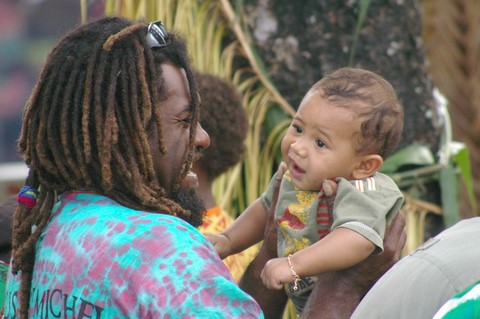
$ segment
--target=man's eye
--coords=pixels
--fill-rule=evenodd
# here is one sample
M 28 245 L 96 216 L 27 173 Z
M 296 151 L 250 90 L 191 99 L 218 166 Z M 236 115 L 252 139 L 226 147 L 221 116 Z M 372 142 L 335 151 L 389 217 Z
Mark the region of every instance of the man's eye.
M 326 147 L 326 144 L 321 140 L 317 140 L 316 143 L 318 147 L 322 148 Z

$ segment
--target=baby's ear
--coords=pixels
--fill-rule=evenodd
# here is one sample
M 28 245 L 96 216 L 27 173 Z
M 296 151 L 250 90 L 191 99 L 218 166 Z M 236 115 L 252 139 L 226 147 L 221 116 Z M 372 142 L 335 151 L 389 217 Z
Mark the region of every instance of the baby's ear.
M 363 179 L 371 176 L 378 171 L 383 164 L 383 158 L 379 155 L 375 154 L 373 155 L 367 155 L 361 158 L 357 166 L 354 170 L 352 174 L 354 179 Z

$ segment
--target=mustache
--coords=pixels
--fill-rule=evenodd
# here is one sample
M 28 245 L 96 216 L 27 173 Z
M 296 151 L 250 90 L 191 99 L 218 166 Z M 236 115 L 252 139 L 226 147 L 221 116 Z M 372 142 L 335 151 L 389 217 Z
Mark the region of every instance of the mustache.
M 192 161 L 195 162 L 199 160 L 203 155 L 205 150 L 201 147 L 195 147 L 192 158 Z

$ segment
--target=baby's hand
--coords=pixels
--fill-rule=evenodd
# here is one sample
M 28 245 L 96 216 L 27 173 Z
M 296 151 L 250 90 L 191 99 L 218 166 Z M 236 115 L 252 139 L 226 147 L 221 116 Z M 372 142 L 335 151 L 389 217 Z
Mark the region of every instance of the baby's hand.
M 205 234 L 205 236 L 213 245 L 221 259 L 223 259 L 229 256 L 231 251 L 231 246 L 230 239 L 226 236 L 222 234 Z
M 282 289 L 285 283 L 293 282 L 294 278 L 290 270 L 287 258 L 277 258 L 269 260 L 265 265 L 263 271 L 262 269 L 261 277 L 264 284 L 268 289 Z

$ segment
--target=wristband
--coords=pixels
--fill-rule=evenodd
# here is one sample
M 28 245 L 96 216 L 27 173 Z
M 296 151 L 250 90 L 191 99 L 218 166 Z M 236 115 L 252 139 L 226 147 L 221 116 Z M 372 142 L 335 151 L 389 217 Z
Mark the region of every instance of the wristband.
M 292 255 L 290 253 L 287 257 L 287 259 L 292 276 L 293 276 L 294 282 L 293 290 L 296 291 L 298 290 L 298 282 L 302 280 L 301 279 L 299 275 L 297 274 L 293 268 L 291 261 L 291 259 Z

